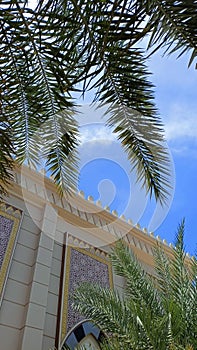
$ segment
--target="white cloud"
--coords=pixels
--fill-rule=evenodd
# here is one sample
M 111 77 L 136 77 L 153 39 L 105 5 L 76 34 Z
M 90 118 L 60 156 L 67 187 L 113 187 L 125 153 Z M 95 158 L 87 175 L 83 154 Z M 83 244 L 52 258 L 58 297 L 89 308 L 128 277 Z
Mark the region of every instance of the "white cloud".
M 82 147 L 85 143 L 91 143 L 91 144 L 95 143 L 110 144 L 117 140 L 116 135 L 111 131 L 113 130 L 105 125 L 106 121 L 109 116 L 104 115 L 107 109 L 107 106 L 98 109 L 98 104 L 92 105 L 84 104 L 79 108 L 79 113 L 76 117 L 79 124 L 80 129 L 80 133 L 79 140 Z
M 108 128 L 101 124 L 99 125 L 94 124 L 96 125 L 90 125 L 88 128 L 88 125 L 80 129 L 81 133 L 80 134 L 80 141 L 81 145 L 83 145 L 88 142 L 101 142 L 104 144 L 112 143 L 112 142 L 116 141 L 116 136 L 112 133 L 111 129 Z
M 181 100 L 176 98 L 172 98 L 169 104 L 166 100 L 165 104 L 168 110 L 166 114 L 167 116 L 164 121 L 164 125 L 165 135 L 172 151 L 178 154 L 187 155 L 193 148 L 193 154 L 196 148 L 193 144 L 197 142 L 197 109 L 196 102 L 191 98 L 188 104 L 186 100 Z M 80 113 L 77 117 L 80 127 L 80 151 L 90 154 L 94 153 L 95 156 L 96 150 L 97 149 L 99 153 L 105 155 L 105 146 L 110 147 L 113 157 L 117 158 L 113 151 L 115 143 L 120 144 L 117 141 L 117 135 L 112 132 L 112 129 L 108 128 L 105 124 L 107 117 L 103 116 L 106 111 L 106 107 L 97 109 L 93 106 L 87 104 L 81 106 Z M 123 149 L 120 153 L 124 154 Z M 183 97 L 182 94 L 179 98 Z M 195 154 L 196 156 L 196 149 Z
M 189 109 L 184 106 L 173 105 L 170 112 L 168 119 L 165 123 L 165 134 L 168 141 L 169 141 L 188 138 L 197 138 L 197 114 L 195 110 L 191 108 L 192 109 Z
M 164 123 L 165 134 L 167 141 L 174 141 L 187 138 L 193 138 L 197 139 L 197 114 L 194 108 L 187 109 L 185 105 L 182 106 L 175 104 L 170 108 L 169 114 L 167 119 Z M 92 118 L 87 116 L 86 117 L 86 123 L 80 127 L 80 138 L 81 146 L 88 142 L 101 142 L 104 144 L 109 144 L 117 140 L 117 135 L 114 134 L 111 129 L 106 126 L 97 116 L 96 121 L 91 122 Z

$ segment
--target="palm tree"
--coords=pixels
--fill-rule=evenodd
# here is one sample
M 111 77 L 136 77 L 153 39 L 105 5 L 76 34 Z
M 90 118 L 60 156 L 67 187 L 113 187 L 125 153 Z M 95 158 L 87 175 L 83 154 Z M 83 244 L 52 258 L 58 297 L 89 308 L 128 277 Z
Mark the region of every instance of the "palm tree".
M 163 142 L 163 125 L 154 104 L 153 88 L 146 65 L 147 52 L 142 47 L 141 40 L 149 35 L 148 48 L 154 51 L 160 47 L 165 47 L 168 53 L 178 50 L 179 56 L 186 51 L 191 51 L 190 65 L 197 54 L 197 0 L 188 1 L 156 0 L 149 1 L 139 0 L 96 1 L 86 0 L 39 0 L 33 8 L 26 0 L 6 0 L 1 3 L 0 12 L 0 141 L 0 174 L 1 178 L 0 193 L 6 193 L 8 184 L 12 176 L 12 169 L 14 162 L 27 163 L 35 168 L 40 166 L 41 159 L 46 159 L 46 168 L 51 172 L 60 191 L 74 188 L 76 183 L 78 130 L 75 114 L 77 109 L 73 93 L 77 91 L 84 95 L 89 88 L 95 91 L 95 100 L 101 105 L 107 104 L 110 115 L 107 124 L 112 127 L 120 140 L 138 174 L 138 178 L 143 180 L 143 184 L 149 192 L 162 202 L 166 199 L 168 185 L 168 157 Z
M 134 256 L 132 252 L 123 241 L 118 242 L 111 254 L 111 260 L 116 273 L 117 274 L 124 277 L 125 281 L 124 297 L 120 296 L 116 291 L 101 288 L 101 287 L 84 284 L 75 292 L 74 299 L 74 305 L 75 309 L 88 318 L 90 318 L 108 335 L 107 342 L 101 348 L 107 350 L 117 349 L 134 350 L 140 350 L 144 349 L 149 350 L 193 350 L 197 349 L 197 317 L 196 313 L 197 307 L 197 259 L 188 260 L 184 251 L 183 243 L 184 227 L 184 221 L 179 225 L 175 246 L 173 249 L 171 259 L 166 255 L 161 246 L 157 246 L 155 253 L 155 263 L 156 279 L 154 280 L 147 275 Z

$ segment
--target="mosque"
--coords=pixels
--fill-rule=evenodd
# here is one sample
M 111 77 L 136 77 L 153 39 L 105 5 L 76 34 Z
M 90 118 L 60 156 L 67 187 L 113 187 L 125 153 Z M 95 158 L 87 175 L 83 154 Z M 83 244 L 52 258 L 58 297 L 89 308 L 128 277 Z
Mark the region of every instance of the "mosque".
M 116 211 L 110 212 L 108 207 L 102 208 L 100 201 L 95 203 L 92 197 L 84 198 L 83 191 L 68 197 L 59 198 L 56 187 L 51 179 L 47 178 L 43 172 L 39 173 L 25 166 L 15 170 L 13 184 L 10 188 L 8 197 L 5 203 L 0 203 L 0 350 L 47 350 L 55 348 L 61 350 L 65 344 L 74 350 L 78 344 L 85 344 L 88 349 L 99 349 L 99 342 L 103 333 L 89 320 L 85 319 L 73 310 L 71 304 L 71 295 L 80 283 L 87 281 L 111 288 L 116 288 L 121 292 L 124 280 L 113 272 L 108 256 L 111 247 L 118 238 L 123 237 L 132 249 L 148 274 L 154 276 L 153 261 L 153 251 L 156 241 L 161 239 L 137 225 L 133 225 L 131 220 L 126 221 L 124 216 L 118 217 Z M 165 240 L 162 243 L 166 252 L 170 255 L 172 250 Z

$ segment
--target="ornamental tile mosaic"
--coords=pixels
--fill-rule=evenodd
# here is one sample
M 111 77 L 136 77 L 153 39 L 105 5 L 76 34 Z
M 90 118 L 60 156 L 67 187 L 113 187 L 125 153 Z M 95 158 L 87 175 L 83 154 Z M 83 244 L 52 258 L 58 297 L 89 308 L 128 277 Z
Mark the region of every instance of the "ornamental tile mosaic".
M 10 237 L 12 230 L 14 222 L 13 220 L 5 217 L 1 215 L 0 216 L 0 270 L 3 263 L 4 256 L 7 248 Z
M 9 271 L 9 267 L 11 266 L 11 260 L 15 245 L 17 234 L 22 217 L 22 210 L 16 208 L 10 205 L 4 203 L 0 203 L 0 303 L 1 303 L 3 295 L 4 288 Z
M 71 304 L 71 297 L 74 291 L 81 283 L 86 282 L 96 283 L 101 285 L 103 287 L 110 287 L 109 274 L 109 268 L 108 264 L 100 261 L 90 256 L 87 253 L 71 248 L 70 259 L 70 266 L 69 281 L 68 298 L 67 321 L 67 332 L 76 324 L 84 319 L 84 317 L 80 316 L 77 312 L 72 309 Z

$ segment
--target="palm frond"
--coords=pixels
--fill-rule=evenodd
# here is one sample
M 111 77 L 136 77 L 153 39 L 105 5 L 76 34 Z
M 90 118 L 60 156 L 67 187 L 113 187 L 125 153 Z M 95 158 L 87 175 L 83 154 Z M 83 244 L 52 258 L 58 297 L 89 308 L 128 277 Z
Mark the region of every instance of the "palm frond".
M 160 292 L 161 297 L 164 302 L 166 301 L 170 303 L 172 296 L 172 292 L 171 287 L 172 283 L 171 278 L 171 263 L 169 257 L 164 253 L 163 249 L 160 244 L 159 246 L 158 243 L 154 251 L 155 267 L 156 274 L 157 278 L 157 286 Z
M 129 324 L 133 324 L 133 316 L 128 309 L 126 303 L 123 303 L 120 296 L 116 292 L 109 289 L 105 289 L 98 286 L 92 286 L 91 284 L 83 283 L 75 292 L 73 297 L 74 303 L 73 305 L 75 309 L 88 318 L 90 318 L 106 333 L 119 334 L 131 340 L 134 334 L 130 334 L 129 329 Z
M 72 60 L 73 64 L 69 66 L 71 72 L 75 66 L 76 75 L 72 81 L 76 84 L 83 81 L 82 94 L 89 88 L 97 88 L 96 100 L 103 104 L 110 104 L 110 111 L 111 117 L 107 125 L 112 125 L 123 145 L 138 174 L 138 180 L 142 180 L 147 192 L 154 193 L 157 199 L 164 202 L 168 194 L 169 181 L 167 181 L 168 173 L 168 156 L 163 143 L 162 123 L 157 115 L 153 101 L 152 86 L 147 79 L 149 75 L 145 66 L 143 54 L 139 49 L 131 47 L 140 35 L 145 14 L 144 9 L 135 1 L 130 3 L 126 1 L 108 2 L 93 2 L 77 0 L 69 1 L 69 7 L 65 10 L 65 4 L 58 2 L 59 18 L 64 37 L 67 53 L 70 49 L 75 53 Z
M 16 159 L 21 162 L 26 161 L 35 166 L 39 166 L 39 146 L 44 140 L 37 139 L 37 148 L 32 144 L 38 130 L 45 121 L 54 121 L 62 113 L 68 114 L 74 110 L 73 92 L 77 91 L 83 94 L 89 89 L 96 87 L 97 91 L 96 98 L 100 104 L 109 104 L 110 117 L 108 123 L 121 141 L 133 166 L 137 171 L 138 179 L 150 194 L 154 193 L 156 198 L 164 203 L 169 192 L 169 163 L 168 154 L 164 146 L 163 129 L 161 121 L 154 105 L 153 87 L 149 80 L 149 73 L 146 67 L 145 58 L 146 53 L 140 49 L 140 41 L 148 33 L 152 31 L 151 44 L 157 45 L 160 39 L 162 46 L 165 41 L 170 48 L 172 40 L 175 44 L 173 49 L 178 50 L 181 46 L 183 52 L 189 48 L 193 48 L 192 59 L 196 54 L 196 43 L 195 26 L 196 20 L 195 1 L 190 2 L 187 7 L 186 1 L 161 1 L 155 0 L 151 2 L 132 0 L 103 1 L 75 0 L 68 1 L 58 0 L 39 1 L 35 9 L 29 9 L 27 1 L 13 0 L 5 0 L 0 11 L 0 19 L 1 31 L 0 36 L 1 102 L 8 119 L 8 125 L 12 128 L 12 133 L 8 132 L 9 143 L 16 152 Z M 57 158 L 58 152 L 51 152 L 48 161 L 48 165 L 52 172 L 60 163 Z M 66 155 L 70 149 L 64 137 L 61 141 Z M 74 165 L 74 155 L 69 171 L 75 176 L 77 165 Z M 8 174 L 2 169 L 2 181 L 9 180 Z M 55 174 L 55 181 L 61 186 L 63 181 Z M 73 144 L 77 144 L 74 136 Z M 68 182 L 64 188 L 70 187 Z M 63 151 L 60 157 L 64 157 Z M 63 177 L 69 181 L 69 177 Z
M 153 346 L 149 337 L 148 330 L 141 319 L 133 311 L 126 299 L 123 300 L 116 292 L 111 290 L 102 288 L 99 286 L 94 286 L 84 283 L 86 284 L 81 285 L 74 295 L 74 308 L 82 314 L 91 319 L 109 336 L 106 342 L 104 341 L 103 349 L 111 349 L 115 344 L 124 349 L 134 349 L 144 349 L 152 350 Z
M 12 159 L 14 152 L 13 146 L 10 140 L 10 131 L 8 125 L 3 120 L 3 114 L 1 114 L 0 119 L 0 201 L 2 200 L 3 196 L 3 195 L 7 194 L 9 183 L 13 178 L 12 170 L 14 165 Z
M 77 150 L 78 138 L 77 140 L 78 133 L 78 129 L 76 121 L 73 117 L 72 112 L 65 111 L 55 115 L 54 119 L 49 119 L 44 124 L 41 131 L 41 136 L 43 143 L 42 149 L 43 159 L 46 159 L 46 169 L 48 170 L 58 186 L 58 189 L 61 196 L 63 193 L 70 193 L 70 189 L 71 190 L 75 191 L 77 186 L 77 173 L 76 169 L 77 165 Z
M 150 308 L 155 315 L 162 315 L 162 305 L 158 296 L 154 284 L 146 274 L 136 257 L 133 254 L 130 248 L 122 241 L 118 241 L 112 251 L 110 257 L 116 274 L 121 276 L 125 278 L 126 289 L 126 293 L 131 299 L 134 303 L 138 303 L 143 307 Z
M 156 248 L 156 258 L 155 262 L 158 279 L 157 283 L 153 286 L 126 244 L 120 240 L 110 254 L 115 273 L 125 278 L 126 282 L 126 287 L 122 296 L 115 292 L 87 284 L 83 284 L 75 291 L 74 298 L 74 306 L 80 313 L 93 320 L 110 338 L 100 347 L 105 350 L 119 349 L 140 350 L 144 349 L 165 350 L 178 350 L 195 349 L 197 345 L 196 331 L 197 321 L 196 315 L 197 297 L 196 271 L 197 267 L 196 259 L 186 261 L 183 242 L 184 232 L 184 220 L 179 226 L 176 238 L 176 242 L 172 257 L 167 258 L 161 246 Z
M 55 37 L 55 28 L 50 31 L 43 13 L 38 14 L 34 11 L 27 8 L 24 2 L 14 1 L 13 3 L 7 2 L 1 14 L 2 18 L 1 25 L 1 68 L 3 91 L 1 98 L 1 102 L 8 119 L 8 123 L 13 131 L 9 136 L 16 154 L 15 161 L 26 162 L 36 168 L 40 166 L 40 153 L 41 145 L 47 141 L 47 137 L 43 137 L 40 132 L 45 122 L 51 123 L 57 118 L 57 114 L 64 113 L 65 117 L 73 108 L 73 103 L 66 92 L 65 66 L 58 61 L 54 52 L 55 46 L 52 42 L 53 37 Z M 76 150 L 73 151 L 73 156 L 69 155 L 68 161 L 68 153 L 73 149 L 76 142 L 75 136 L 76 122 L 74 121 L 71 128 L 69 124 L 67 128 L 68 134 L 61 137 L 61 163 L 65 159 L 69 173 L 67 177 L 60 174 L 63 168 L 62 163 L 54 177 L 59 187 L 63 189 L 63 185 L 60 177 L 67 181 L 64 185 L 64 189 L 73 186 L 74 179 L 77 167 L 76 160 Z M 54 174 L 55 170 L 54 165 L 60 166 L 59 153 L 51 151 L 48 154 L 50 159 L 47 164 L 49 169 Z M 2 166 L 3 175 L 2 180 L 6 179 L 7 174 Z M 50 42 L 51 42 L 50 49 L 46 49 Z M 69 112 L 62 112 L 67 108 Z M 41 36 L 42 36 L 44 44 L 42 43 Z M 67 140 L 73 137 L 72 141 Z M 68 118 L 65 118 L 65 124 Z
M 149 43 L 149 47 L 157 46 L 155 50 L 162 46 L 167 50 L 165 51 L 169 53 L 178 52 L 179 57 L 186 52 L 191 52 L 190 57 L 189 65 L 191 65 L 197 55 L 197 30 L 196 26 L 197 18 L 197 4 L 196 0 L 192 1 L 184 0 L 175 1 L 167 0 L 163 1 L 155 0 L 151 2 L 145 2 L 147 7 L 147 12 L 149 15 L 149 19 L 146 27 L 152 27 L 152 32 Z
M 148 80 L 150 74 L 146 68 L 144 52 L 134 45 L 136 38 L 139 39 L 145 14 L 141 6 L 134 2 L 129 3 L 125 1 L 123 3 L 118 1 L 103 11 L 103 17 L 100 22 L 104 24 L 104 30 L 101 29 L 97 30 L 97 41 L 101 47 L 97 48 L 100 50 L 99 65 L 103 67 L 103 74 L 92 87 L 97 88 L 95 100 L 99 101 L 101 105 L 106 104 L 110 104 L 106 114 L 110 113 L 110 117 L 107 123 L 117 135 L 121 142 L 133 166 L 137 171 L 139 181 L 143 180 L 142 184 L 151 195 L 154 192 L 156 199 L 165 202 L 169 189 L 168 173 L 169 161 L 168 156 L 164 146 L 163 127 L 154 105 L 153 86 Z
M 155 254 L 155 264 L 158 280 L 158 286 L 163 303 L 164 308 L 166 313 L 170 315 L 170 336 L 174 343 L 185 345 L 190 344 L 196 345 L 197 340 L 194 335 L 197 324 L 196 313 L 196 302 L 197 298 L 196 287 L 196 260 L 194 259 L 188 263 L 186 260 L 186 254 L 184 248 L 184 235 L 185 223 L 184 219 L 178 227 L 175 241 L 175 245 L 173 249 L 173 257 L 169 259 L 164 252 L 161 247 L 157 247 Z
M 175 243 L 175 247 L 173 251 L 174 255 L 174 259 L 172 261 L 173 290 L 174 294 L 174 298 L 176 302 L 180 306 L 180 310 L 179 317 L 183 320 L 182 333 L 180 336 L 187 345 L 192 339 L 192 343 L 196 348 L 197 344 L 197 339 L 195 335 L 197 324 L 197 320 L 194 309 L 196 309 L 197 303 L 197 289 L 195 284 L 197 268 L 196 270 L 196 260 L 194 259 L 190 262 L 191 266 L 186 265 L 186 255 L 184 249 L 184 238 L 185 220 L 183 220 L 179 226 L 177 231 Z
M 190 284 L 190 275 L 185 263 L 186 255 L 184 248 L 184 233 L 185 221 L 183 220 L 179 226 L 177 232 L 175 241 L 175 245 L 173 249 L 173 252 L 174 258 L 172 261 L 171 266 L 172 272 L 171 270 L 171 275 L 173 279 L 172 281 L 172 285 L 173 289 L 174 299 L 178 300 L 180 304 L 181 305 L 184 300 L 185 300 L 187 292 L 187 288 Z

